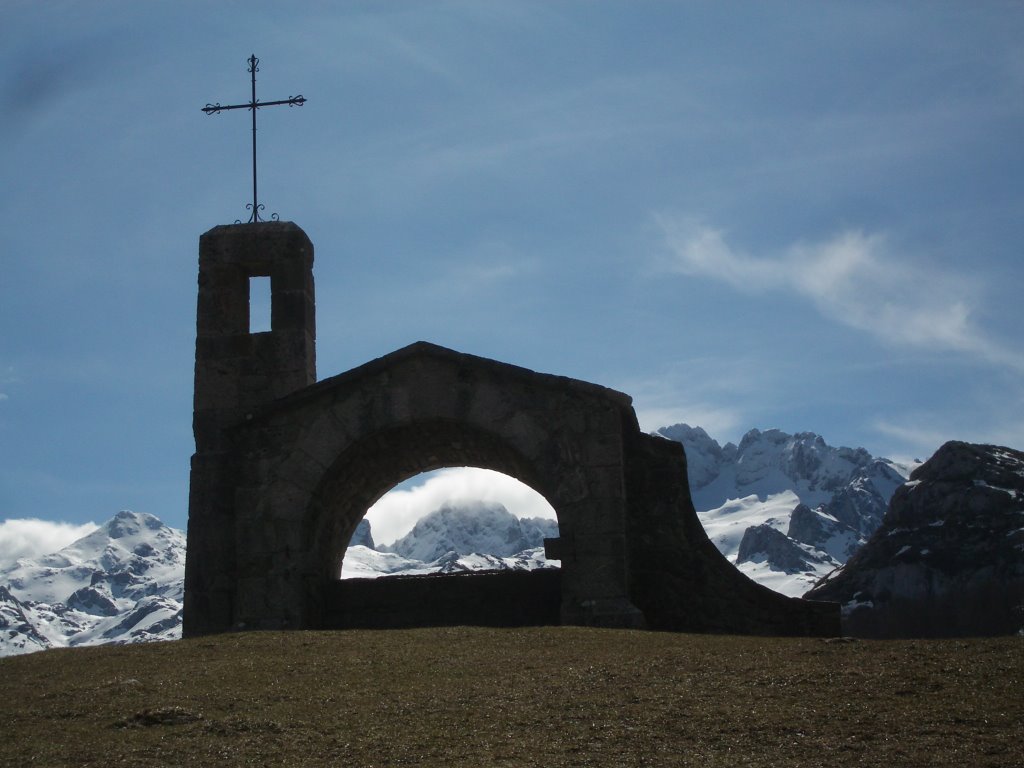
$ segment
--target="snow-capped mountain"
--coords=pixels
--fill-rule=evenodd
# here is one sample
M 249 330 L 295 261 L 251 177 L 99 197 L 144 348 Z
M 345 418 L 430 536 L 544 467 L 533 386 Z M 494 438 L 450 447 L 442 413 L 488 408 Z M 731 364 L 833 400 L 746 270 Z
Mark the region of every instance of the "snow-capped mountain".
M 167 526 L 150 514 L 122 511 L 88 535 L 55 553 L 0 565 L 0 656 L 32 652 L 53 647 L 140 642 L 180 638 L 186 541 L 183 532 Z M 411 555 L 427 553 L 425 559 L 375 549 L 369 522 L 362 520 L 345 555 L 342 578 L 374 578 L 387 575 L 490 570 L 531 570 L 559 565 L 544 558 L 543 537 L 558 535 L 555 520 L 517 519 L 501 505 L 444 506 L 423 518 L 417 528 L 394 546 Z
M 559 565 L 558 561 L 548 561 L 544 556 L 543 539 L 558 536 L 557 521 L 543 518 L 517 518 L 500 503 L 475 502 L 456 504 L 448 503 L 420 518 L 409 533 L 390 545 L 374 545 L 368 521 L 363 520 L 352 538 L 343 562 L 341 578 L 374 578 L 387 575 L 415 575 L 490 570 L 531 570 Z
M 377 547 L 382 551 L 396 553 L 410 559 L 429 562 L 452 552 L 462 555 L 481 553 L 502 557 L 510 557 L 525 550 L 543 547 L 544 537 L 557 537 L 558 529 L 556 520 L 539 518 L 521 519 L 514 516 L 500 503 L 475 502 L 455 505 L 447 503 L 420 519 L 409 533 L 391 545 Z
M 185 553 L 185 538 L 182 532 L 168 527 L 152 515 L 123 510 L 93 532 L 57 552 L 37 558 L 25 558 L 0 569 L 0 655 L 28 652 L 50 647 L 135 642 L 180 637 Z
M 905 480 L 911 468 L 872 456 L 862 448 L 829 447 L 821 436 L 808 432 L 791 435 L 779 430 L 750 430 L 738 444 L 721 445 L 700 428 L 679 424 L 659 429 L 655 434 L 683 443 L 686 452 L 691 492 L 696 510 L 713 543 L 746 575 L 773 589 L 797 597 L 852 555 L 880 524 L 892 494 Z

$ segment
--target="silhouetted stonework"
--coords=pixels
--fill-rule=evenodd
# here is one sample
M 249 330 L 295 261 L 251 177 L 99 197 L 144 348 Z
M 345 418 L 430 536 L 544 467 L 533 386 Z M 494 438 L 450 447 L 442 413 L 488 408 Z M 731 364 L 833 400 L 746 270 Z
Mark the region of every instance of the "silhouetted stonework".
M 326 592 L 323 627 L 329 629 L 373 629 L 468 625 L 501 627 L 558 625 L 561 621 L 561 573 L 559 569 L 547 568 L 533 571 L 508 570 L 485 573 L 470 572 L 363 579 L 336 580 L 330 583 Z
M 352 607 L 374 599 L 337 582 L 345 546 L 368 508 L 396 484 L 420 472 L 448 466 L 479 466 L 512 475 L 544 495 L 557 513 L 560 537 L 551 547 L 562 562 L 561 573 L 535 594 L 539 605 L 550 605 L 552 588 L 559 593 L 558 619 L 566 624 L 782 634 L 836 634 L 839 628 L 838 606 L 783 597 L 750 581 L 729 564 L 710 543 L 695 513 L 687 486 L 685 457 L 681 445 L 641 433 L 628 395 L 586 382 L 545 374 L 419 342 L 327 380 L 315 382 L 315 315 L 312 271 L 313 247 L 300 228 L 289 222 L 217 227 L 201 236 L 200 248 L 194 431 L 185 591 L 185 635 L 249 628 L 317 628 L 357 624 Z M 514 587 L 435 587 L 412 581 L 413 589 L 445 590 L 443 614 L 458 623 L 471 623 L 479 595 Z M 270 275 L 272 288 L 272 331 L 254 334 L 248 332 L 248 278 Z M 508 624 L 550 614 L 550 609 L 525 610 L 509 609 Z M 374 605 L 382 625 L 407 623 L 394 618 L 398 608 Z M 396 607 L 398 585 L 376 590 Z M 488 610 L 480 623 L 505 623 Z M 515 582 L 515 602 L 523 600 L 522 581 Z M 461 609 L 459 594 L 472 595 Z

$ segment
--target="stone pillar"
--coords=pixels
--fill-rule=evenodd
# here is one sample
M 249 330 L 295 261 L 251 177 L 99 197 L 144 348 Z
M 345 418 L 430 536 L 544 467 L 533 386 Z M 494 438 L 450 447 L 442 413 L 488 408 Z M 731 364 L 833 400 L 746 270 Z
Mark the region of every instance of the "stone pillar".
M 255 408 L 315 383 L 315 307 L 313 277 L 313 245 L 301 228 L 289 221 L 217 226 L 200 237 L 193 425 L 196 447 L 191 469 L 183 634 L 191 636 L 226 630 L 232 627 L 236 588 L 234 566 L 236 467 L 232 463 L 231 427 L 243 423 Z M 249 285 L 252 277 L 270 277 L 271 289 L 271 331 L 249 333 Z

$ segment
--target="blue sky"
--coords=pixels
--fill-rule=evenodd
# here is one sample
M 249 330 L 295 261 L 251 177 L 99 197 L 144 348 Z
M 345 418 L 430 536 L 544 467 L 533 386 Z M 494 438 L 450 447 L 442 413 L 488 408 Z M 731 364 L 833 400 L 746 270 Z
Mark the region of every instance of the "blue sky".
M 367 2 L 306 4 L 150 2 L 35 3 L 13 0 L 0 27 L 0 155 L 5 183 L 0 188 L 0 519 L 100 522 L 124 507 L 153 513 L 179 528 L 186 522 L 198 237 L 212 226 L 245 217 L 251 193 L 248 112 L 203 115 L 204 104 L 247 101 L 249 53 L 260 56 L 259 99 L 308 98 L 303 108 L 259 111 L 260 202 L 305 229 L 316 246 L 319 375 L 325 378 L 420 339 L 539 370 L 588 380 L 628 392 L 646 429 L 686 420 L 725 443 L 753 427 L 818 432 L 833 445 L 863 446 L 876 455 L 925 458 L 948 438 L 1024 446 L 1024 267 L 1024 5 L 1017 3 L 734 2 Z

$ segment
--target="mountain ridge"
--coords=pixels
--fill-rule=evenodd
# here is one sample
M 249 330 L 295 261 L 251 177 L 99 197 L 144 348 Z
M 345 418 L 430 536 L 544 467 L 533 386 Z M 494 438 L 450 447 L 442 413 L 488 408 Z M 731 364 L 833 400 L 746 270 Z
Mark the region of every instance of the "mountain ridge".
M 509 557 L 526 550 L 543 547 L 543 538 L 558 537 L 557 521 L 541 518 L 518 518 L 498 502 L 477 501 L 457 503 L 445 502 L 438 508 L 417 521 L 411 531 L 390 545 L 377 546 L 378 551 L 395 553 L 410 559 L 431 562 L 451 552 L 461 555 L 486 554 L 502 557 Z
M 683 442 L 696 509 L 711 539 L 738 568 L 756 581 L 786 594 L 799 595 L 855 552 L 882 518 L 890 494 L 904 479 L 891 461 L 874 458 L 863 449 L 833 448 L 811 431 L 790 435 L 779 430 L 750 430 L 738 444 L 719 445 L 703 429 L 678 423 L 655 434 Z M 0 656 L 61 645 L 135 642 L 180 636 L 185 536 L 148 514 L 123 511 L 91 533 L 55 553 L 20 560 L 0 572 Z M 368 520 L 361 521 L 344 556 L 342 579 L 478 570 L 531 569 L 556 566 L 544 558 L 543 539 L 557 536 L 557 520 L 516 518 L 499 504 L 480 503 L 467 505 L 444 504 L 419 520 L 410 533 L 388 546 L 375 545 Z
M 699 518 L 717 549 L 750 578 L 789 596 L 800 596 L 862 546 L 881 521 L 893 492 L 904 482 L 912 467 L 874 456 L 863 448 L 833 447 L 814 432 L 787 433 L 778 429 L 751 429 L 736 443 L 719 444 L 704 429 L 683 423 L 661 428 L 652 434 L 679 442 L 684 446 L 692 498 Z M 763 526 L 774 528 L 780 536 L 768 535 Z
M 185 551 L 185 535 L 152 515 L 123 510 L 95 530 L 56 552 L 33 558 L 20 558 L 0 572 L 0 655 L 27 652 L 48 647 L 134 642 L 180 637 Z
M 28 653 L 53 647 L 144 642 L 180 638 L 184 590 L 185 534 L 166 525 L 153 515 L 123 510 L 90 533 L 56 551 L 32 558 L 19 558 L 0 570 L 0 656 Z M 491 570 L 528 570 L 557 567 L 557 561 L 545 560 L 542 537 L 557 534 L 557 524 L 552 520 L 514 518 L 501 504 L 472 506 L 461 512 L 448 504 L 421 519 L 427 522 L 410 542 L 410 548 L 432 546 L 441 553 L 425 561 L 375 549 L 369 521 L 362 520 L 345 554 L 342 579 Z M 487 525 L 496 521 L 505 523 L 497 538 Z M 503 544 L 497 555 L 483 550 L 496 541 Z M 440 546 L 454 539 L 459 543 L 455 549 Z M 531 545 L 520 551 L 511 551 L 521 542 Z M 506 535 L 515 531 L 518 538 Z

